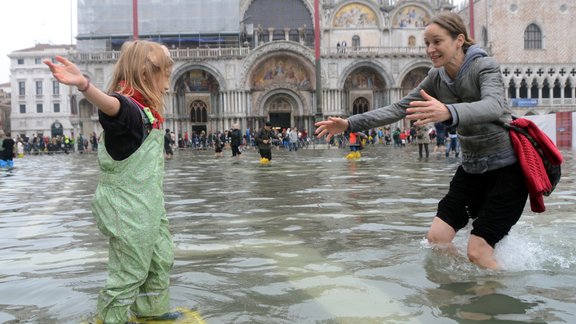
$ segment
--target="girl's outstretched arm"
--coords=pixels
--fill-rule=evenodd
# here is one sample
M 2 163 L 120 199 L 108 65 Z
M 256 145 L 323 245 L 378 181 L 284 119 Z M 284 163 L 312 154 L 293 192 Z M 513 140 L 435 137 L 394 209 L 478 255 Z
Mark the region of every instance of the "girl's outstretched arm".
M 98 107 L 102 112 L 109 116 L 115 116 L 118 114 L 120 107 L 120 102 L 115 98 L 103 92 L 91 84 L 89 80 L 83 75 L 78 67 L 64 57 L 56 56 L 55 58 L 60 64 L 54 64 L 51 60 L 47 59 L 43 61 L 50 69 L 54 77 L 61 83 L 68 85 L 77 87 L 91 103 Z

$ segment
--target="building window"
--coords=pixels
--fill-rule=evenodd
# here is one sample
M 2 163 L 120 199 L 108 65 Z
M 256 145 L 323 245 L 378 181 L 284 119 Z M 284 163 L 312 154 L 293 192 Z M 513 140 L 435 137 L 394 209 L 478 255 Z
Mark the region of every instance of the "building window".
M 52 82 L 53 86 L 53 90 L 52 94 L 55 95 L 59 95 L 60 89 L 60 83 L 58 81 L 54 81 Z
M 369 103 L 367 99 L 362 97 L 361 97 L 359 98 L 358 98 L 354 101 L 352 111 L 352 115 L 361 114 L 365 112 L 369 111 Z
M 43 111 L 43 104 L 39 104 L 35 105 L 37 106 L 37 113 L 42 113 Z
M 538 83 L 536 79 L 535 78 L 532 82 L 531 91 L 531 98 L 538 98 L 539 96 L 539 92 Z
M 41 95 L 43 94 L 43 90 L 42 81 L 37 81 L 35 82 L 36 88 L 36 95 L 40 96 Z
M 550 98 L 550 89 L 549 82 L 546 78 L 543 83 L 542 92 L 542 98 Z
M 357 50 L 359 49 L 361 45 L 360 44 L 360 37 L 356 35 L 352 37 L 352 43 L 353 49 Z
M 18 82 L 19 90 L 19 95 L 21 96 L 25 96 L 26 94 L 26 90 L 25 92 L 26 87 L 25 85 L 25 81 L 20 81 Z
M 567 98 L 572 98 L 572 85 L 570 79 L 567 79 L 564 91 L 564 97 Z
M 535 24 L 530 24 L 526 29 L 524 33 L 524 48 L 527 49 L 542 49 L 542 33 L 540 28 Z
M 17 60 L 17 64 L 20 65 L 24 65 L 24 59 L 22 58 L 18 58 Z
M 36 57 L 35 60 L 35 64 L 38 64 L 36 65 L 42 64 L 42 59 L 38 57 Z
M 487 48 L 488 46 L 488 32 L 486 27 L 483 27 L 482 30 L 482 44 L 484 48 Z
M 60 111 L 60 104 L 58 103 L 54 103 L 53 109 L 54 113 L 59 113 Z
M 509 83 L 508 93 L 508 97 L 511 98 L 516 98 L 516 86 L 513 79 L 511 79 Z
M 207 107 L 205 103 L 203 101 L 199 100 L 195 100 L 191 105 L 190 116 L 190 121 L 193 123 L 206 123 L 208 119 L 207 114 Z
M 561 83 L 559 79 L 556 79 L 554 83 L 553 92 L 553 98 L 561 98 L 561 91 L 562 87 Z
M 25 114 L 26 112 L 26 105 L 24 104 L 20 104 L 19 106 L 20 112 L 21 114 Z
M 522 79 L 522 80 L 520 84 L 519 94 L 519 98 L 528 98 L 528 90 L 527 83 L 525 79 Z

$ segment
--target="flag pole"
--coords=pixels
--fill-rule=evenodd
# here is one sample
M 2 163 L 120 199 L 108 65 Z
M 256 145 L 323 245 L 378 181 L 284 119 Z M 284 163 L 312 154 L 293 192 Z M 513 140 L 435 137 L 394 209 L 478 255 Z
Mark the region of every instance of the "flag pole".
M 320 36 L 319 8 L 319 0 L 314 0 L 314 24 L 315 46 L 315 56 L 316 92 L 316 108 L 315 117 L 316 121 L 322 120 L 322 77 L 321 73 Z
M 133 40 L 138 40 L 139 36 L 138 23 L 138 0 L 134 0 L 132 1 L 133 25 Z

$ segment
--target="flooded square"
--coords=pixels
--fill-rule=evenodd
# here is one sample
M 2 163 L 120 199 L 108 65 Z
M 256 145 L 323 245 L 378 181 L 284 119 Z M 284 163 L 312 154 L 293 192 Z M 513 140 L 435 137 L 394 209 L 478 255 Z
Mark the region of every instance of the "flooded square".
M 547 213 L 533 214 L 527 204 L 523 217 L 495 250 L 504 271 L 482 270 L 470 263 L 465 256 L 469 227 L 459 233 L 454 241 L 461 256 L 446 255 L 430 250 L 425 235 L 459 161 L 439 154 L 419 161 L 416 145 L 399 148 L 377 145 L 367 147 L 358 161 L 345 159 L 348 150 L 320 146 L 295 152 L 274 149 L 272 163 L 261 166 L 256 150 L 245 151 L 238 162 L 227 149 L 222 158 L 215 158 L 213 151 L 180 150 L 165 165 L 165 203 L 175 244 L 175 264 L 171 274 L 171 298 L 173 307 L 188 307 L 199 311 L 208 323 L 464 323 L 470 321 L 493 323 L 576 322 L 576 245 L 572 234 L 576 232 L 576 187 L 573 176 L 575 166 L 572 149 L 564 152 L 563 178 L 553 194 L 545 199 Z M 99 290 L 105 285 L 108 246 L 106 238 L 98 231 L 90 210 L 90 203 L 97 185 L 99 173 L 96 154 L 27 156 L 15 160 L 16 170 L 0 172 L 0 323 L 78 323 L 94 314 Z

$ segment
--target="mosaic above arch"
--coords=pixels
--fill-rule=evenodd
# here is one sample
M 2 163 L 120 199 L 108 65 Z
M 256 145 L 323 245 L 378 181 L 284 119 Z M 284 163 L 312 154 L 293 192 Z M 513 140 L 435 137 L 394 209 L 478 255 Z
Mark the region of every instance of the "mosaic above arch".
M 363 27 L 377 27 L 377 18 L 375 12 L 370 8 L 362 4 L 354 3 L 343 6 L 335 15 L 333 23 L 334 27 L 346 28 Z
M 203 70 L 195 69 L 186 72 L 180 77 L 176 83 L 176 91 L 185 93 L 194 92 L 211 92 L 211 93 L 219 91 L 219 86 L 218 82 L 214 76 L 208 72 Z
M 421 7 L 417 6 L 409 5 L 402 8 L 397 12 L 393 18 L 392 23 L 393 28 L 421 28 L 427 26 L 431 20 L 431 15 L 425 10 Z
M 401 82 L 401 86 L 403 89 L 407 89 L 411 90 L 418 86 L 426 77 L 428 75 L 429 69 L 430 68 L 424 67 L 419 67 L 410 71 Z
M 352 90 L 383 90 L 386 86 L 385 82 L 382 78 L 374 69 L 367 67 L 363 67 L 356 70 L 352 73 L 346 78 L 344 88 Z
M 269 58 L 258 64 L 260 66 L 252 73 L 252 87 L 256 89 L 263 89 L 275 85 L 287 84 L 302 90 L 308 90 L 312 88 L 311 79 L 308 71 L 298 59 L 284 55 L 280 55 Z

